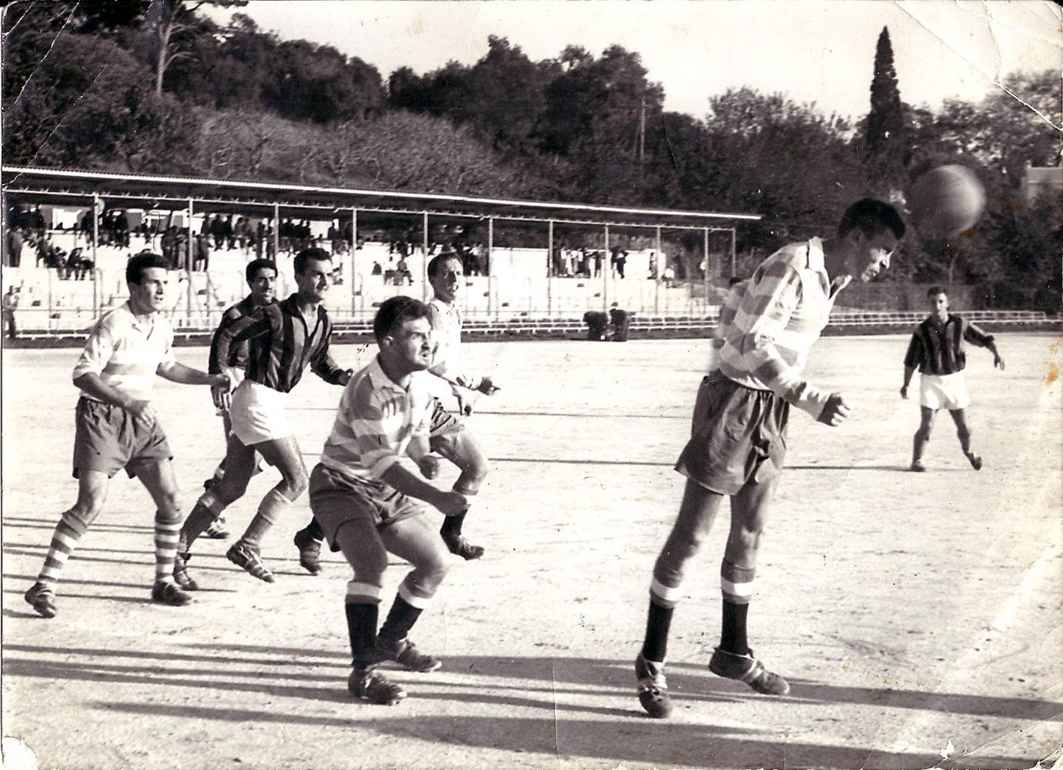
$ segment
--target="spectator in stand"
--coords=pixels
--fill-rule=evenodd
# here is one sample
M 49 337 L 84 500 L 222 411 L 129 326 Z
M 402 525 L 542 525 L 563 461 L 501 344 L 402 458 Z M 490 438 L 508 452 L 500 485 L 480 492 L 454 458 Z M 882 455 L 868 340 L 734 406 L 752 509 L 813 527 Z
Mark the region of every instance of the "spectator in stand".
M 408 266 L 405 256 L 400 256 L 396 269 L 395 282 L 396 285 L 413 284 L 413 278 Z
M 230 213 L 224 221 L 222 229 L 224 242 L 227 250 L 232 250 L 235 244 L 234 237 L 235 236 L 233 224 L 232 216 Z
M 651 280 L 657 280 L 657 260 L 655 252 L 650 252 L 648 269 L 649 271 L 648 278 Z
M 113 212 L 112 223 L 112 229 L 115 244 L 120 248 L 127 248 L 129 245 L 129 234 L 128 221 L 124 210 L 117 210 Z
M 193 270 L 199 272 L 206 272 L 209 268 L 210 246 L 210 242 L 208 238 L 202 234 L 196 237 L 193 246 Z
M 245 255 L 254 238 L 249 222 L 244 216 L 239 216 L 234 227 L 234 234 L 237 245 L 241 252 Z
M 620 250 L 617 255 L 615 265 L 617 273 L 620 279 L 625 279 L 625 270 L 628 253 L 626 250 Z
M 4 243 L 5 250 L 3 263 L 4 265 L 16 268 L 20 266 L 21 254 L 23 243 L 22 235 L 19 229 L 15 227 L 9 227 L 6 236 Z
M 3 317 L 6 328 L 6 332 L 8 339 L 15 339 L 17 335 L 17 330 L 15 312 L 18 306 L 20 299 L 19 289 L 15 286 L 11 284 L 3 298 L 2 303 Z
M 94 212 L 91 208 L 80 218 L 80 230 L 82 235 L 87 241 L 89 245 L 92 245 L 94 236 Z
M 224 243 L 225 237 L 225 226 L 219 214 L 214 214 L 210 220 L 209 225 L 205 222 L 204 231 L 208 231 L 213 241 L 213 245 L 215 249 L 220 249 Z
M 38 204 L 30 215 L 30 226 L 39 237 L 44 237 L 46 230 L 46 225 L 44 217 Z
M 671 264 L 667 264 L 662 273 L 662 278 L 665 284 L 666 288 L 672 288 L 675 282 L 675 272 Z

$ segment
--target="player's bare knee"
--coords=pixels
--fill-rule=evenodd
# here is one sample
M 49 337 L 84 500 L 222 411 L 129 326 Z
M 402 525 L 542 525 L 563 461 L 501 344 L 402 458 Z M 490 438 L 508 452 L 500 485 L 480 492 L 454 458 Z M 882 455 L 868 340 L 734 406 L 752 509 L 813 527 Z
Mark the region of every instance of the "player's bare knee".
M 743 526 L 732 528 L 729 538 L 726 551 L 728 560 L 734 563 L 743 565 L 754 561 L 764 533 L 762 529 L 756 529 Z
M 286 474 L 282 483 L 284 488 L 281 493 L 291 501 L 295 501 L 305 493 L 309 484 L 309 480 L 305 471 L 297 473 Z
M 180 525 L 182 521 L 182 516 L 180 502 L 176 495 L 168 496 L 164 500 L 160 500 L 156 511 L 155 518 L 156 523 L 172 525 L 176 524 Z
M 98 501 L 93 500 L 87 501 L 79 500 L 76 504 L 63 513 L 61 518 L 67 521 L 68 525 L 79 531 L 83 531 L 87 529 L 99 515 L 102 510 L 102 501 Z

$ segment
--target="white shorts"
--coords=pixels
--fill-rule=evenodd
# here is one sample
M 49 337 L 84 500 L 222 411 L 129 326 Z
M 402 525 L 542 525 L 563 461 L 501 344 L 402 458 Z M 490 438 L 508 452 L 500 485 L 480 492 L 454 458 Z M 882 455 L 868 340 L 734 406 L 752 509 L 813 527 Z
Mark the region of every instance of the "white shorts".
M 944 409 L 952 410 L 965 409 L 970 403 L 970 397 L 963 371 L 945 375 L 921 374 L 921 406 L 935 410 Z
M 232 431 L 245 446 L 250 446 L 269 440 L 284 438 L 293 434 L 287 417 L 287 406 L 289 395 L 250 380 L 244 380 L 236 389 L 232 395 L 232 404 L 229 415 L 232 423 Z

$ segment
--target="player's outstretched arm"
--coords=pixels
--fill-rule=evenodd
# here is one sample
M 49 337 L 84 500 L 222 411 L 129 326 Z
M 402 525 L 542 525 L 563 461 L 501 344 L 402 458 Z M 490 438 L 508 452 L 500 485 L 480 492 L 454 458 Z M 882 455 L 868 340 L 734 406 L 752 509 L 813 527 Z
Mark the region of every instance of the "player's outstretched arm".
M 209 385 L 216 388 L 228 390 L 230 382 L 228 375 L 223 373 L 215 374 L 210 374 L 201 370 L 182 364 L 176 361 L 162 361 L 156 370 L 157 374 L 167 380 L 181 384 L 196 385 Z

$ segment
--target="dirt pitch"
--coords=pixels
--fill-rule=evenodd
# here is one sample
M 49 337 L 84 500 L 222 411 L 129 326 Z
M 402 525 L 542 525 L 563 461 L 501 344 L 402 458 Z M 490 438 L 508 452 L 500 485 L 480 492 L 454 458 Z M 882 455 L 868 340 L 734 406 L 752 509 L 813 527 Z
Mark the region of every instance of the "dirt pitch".
M 65 569 L 56 619 L 40 620 L 21 598 L 40 566 L 57 516 L 76 496 L 69 470 L 76 393 L 68 378 L 78 350 L 3 352 L 3 734 L 31 746 L 42 768 L 162 769 L 503 768 L 1024 768 L 1056 762 L 1063 740 L 1063 562 L 1060 350 L 1053 336 L 1000 334 L 1007 372 L 993 371 L 989 354 L 974 350 L 969 371 L 975 441 L 987 464 L 980 473 L 967 466 L 947 416 L 939 420 L 923 476 L 906 472 L 918 403 L 898 398 L 906 336 L 825 338 L 813 354 L 812 380 L 847 393 L 856 410 L 848 425 L 832 430 L 794 414 L 790 455 L 759 573 L 750 631 L 755 650 L 794 684 L 790 696 L 772 700 L 706 671 L 719 628 L 718 568 L 725 527 L 720 525 L 688 583 L 673 626 L 669 671 L 677 709 L 669 721 L 648 720 L 635 700 L 632 661 L 640 645 L 652 562 L 673 519 L 683 485 L 670 466 L 683 443 L 704 358 L 703 340 L 470 344 L 471 362 L 492 369 L 504 390 L 481 403 L 472 424 L 492 460 L 492 472 L 465 529 L 489 550 L 482 562 L 457 564 L 413 635 L 421 647 L 445 658 L 444 670 L 428 675 L 394 672 L 411 696 L 393 709 L 352 703 L 345 689 L 349 655 L 341 605 L 350 570 L 333 554 L 318 578 L 301 572 L 290 537 L 308 514 L 302 506 L 265 541 L 264 556 L 279 575 L 275 585 L 260 584 L 227 562 L 221 542 L 200 540 L 192 568 L 207 589 L 187 608 L 164 608 L 150 603 L 152 504 L 139 484 L 118 477 L 103 514 Z M 160 382 L 157 403 L 176 456 L 186 511 L 223 448 L 207 390 Z M 339 391 L 310 376 L 299 388 L 298 437 L 312 467 L 331 422 Z M 228 518 L 241 528 L 275 475 L 259 476 Z M 339 362 L 355 367 L 370 354 L 363 346 L 336 349 Z M 406 568 L 397 562 L 388 569 L 384 595 L 390 597 Z M 202 366 L 205 349 L 179 349 L 180 360 Z

